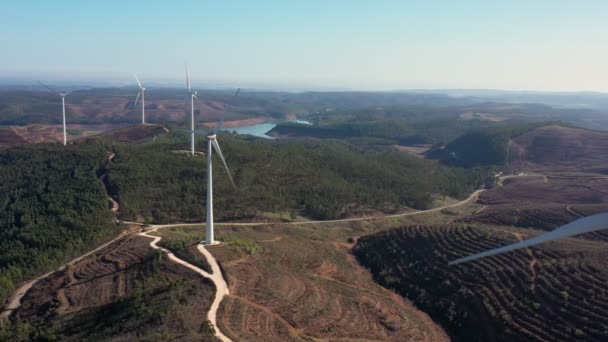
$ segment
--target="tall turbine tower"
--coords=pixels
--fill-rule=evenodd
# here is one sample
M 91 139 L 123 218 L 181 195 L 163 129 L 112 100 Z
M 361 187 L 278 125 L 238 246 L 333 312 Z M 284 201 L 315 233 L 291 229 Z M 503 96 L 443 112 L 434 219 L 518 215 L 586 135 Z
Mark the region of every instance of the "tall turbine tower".
M 140 91 L 137 96 L 134 104 L 134 108 L 136 106 L 139 98 L 141 95 L 142 106 L 141 104 L 142 110 L 142 124 L 145 124 L 145 92 L 146 88 L 143 87 L 142 84 L 138 78 L 137 75 L 133 74 L 139 86 L 140 90 Z
M 185 65 L 186 73 L 186 78 L 187 91 L 190 96 L 191 108 L 190 106 L 191 112 L 191 155 L 194 156 L 195 154 L 195 136 L 194 113 L 194 100 L 197 99 L 198 92 L 196 91 L 192 91 L 189 76 L 187 65 Z
M 65 98 L 70 92 L 63 93 L 43 84 L 43 83 L 39 82 L 40 84 L 41 85 L 52 92 L 56 93 L 61 96 L 62 100 L 62 108 L 63 128 L 63 145 L 66 146 L 67 144 L 66 120 L 66 115 Z
M 217 140 L 217 132 L 219 129 L 220 124 L 219 123 L 215 126 L 214 130 L 207 135 L 207 197 L 206 210 L 207 214 L 206 219 L 206 231 L 205 244 L 211 245 L 215 243 L 214 236 L 213 203 L 213 196 L 212 157 L 212 151 L 215 150 L 221 160 L 230 180 L 232 185 L 236 190 L 236 187 L 218 143 Z
M 207 214 L 206 219 L 206 237 L 204 243 L 209 245 L 215 243 L 214 236 L 213 204 L 213 193 L 212 170 L 212 150 L 215 149 L 221 160 L 232 184 L 236 190 L 236 187 L 220 148 L 220 147 L 217 141 L 217 134 L 222 128 L 223 122 L 223 118 L 218 122 L 217 122 L 214 128 L 207 136 L 207 197 L 206 210 Z M 234 97 L 238 96 L 240 89 L 239 87 L 234 95 Z

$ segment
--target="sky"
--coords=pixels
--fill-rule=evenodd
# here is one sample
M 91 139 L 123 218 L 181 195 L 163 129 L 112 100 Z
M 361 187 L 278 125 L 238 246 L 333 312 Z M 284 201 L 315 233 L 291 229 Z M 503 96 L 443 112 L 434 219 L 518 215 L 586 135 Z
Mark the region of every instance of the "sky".
M 105 80 L 130 83 L 135 72 L 145 82 L 181 81 L 184 77 L 184 62 L 188 63 L 194 81 L 200 84 L 224 86 L 253 86 L 277 89 L 319 89 L 386 90 L 467 88 L 482 89 L 569 91 L 608 91 L 608 1 L 483 0 L 473 1 L 305 0 L 138 1 L 1 0 L 0 8 L 0 78 L 25 79 Z

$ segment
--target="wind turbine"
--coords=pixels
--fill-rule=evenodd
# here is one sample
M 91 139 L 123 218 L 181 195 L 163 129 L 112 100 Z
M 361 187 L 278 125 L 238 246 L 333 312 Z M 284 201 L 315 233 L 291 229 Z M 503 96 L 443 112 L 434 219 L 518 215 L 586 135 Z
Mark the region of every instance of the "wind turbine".
M 194 99 L 198 100 L 198 92 L 191 89 L 191 87 L 188 69 L 187 65 L 185 65 L 186 73 L 186 81 L 187 91 L 190 96 L 191 104 L 191 155 L 194 156 L 195 154 L 195 139 L 194 112 Z
M 221 124 L 218 122 L 212 131 L 206 136 L 207 140 L 207 191 L 206 214 L 207 212 L 206 221 L 206 235 L 204 243 L 208 245 L 215 244 L 214 235 L 213 205 L 213 194 L 212 159 L 213 161 L 212 154 L 213 150 L 215 150 L 219 157 L 227 173 L 233 188 L 237 189 L 217 140 L 217 133 L 221 128 Z
M 455 265 L 479 259 L 485 257 L 491 256 L 523 248 L 534 246 L 542 243 L 576 235 L 606 229 L 608 229 L 608 213 L 601 213 L 590 216 L 581 218 L 567 224 L 547 233 L 542 234 L 533 238 L 490 250 L 485 251 L 480 253 L 465 257 L 449 262 L 448 265 Z
M 210 245 L 215 244 L 214 235 L 213 204 L 212 160 L 212 152 L 214 148 L 220 158 L 231 182 L 232 186 L 236 189 L 236 187 L 228 167 L 217 140 L 217 133 L 221 130 L 223 123 L 223 117 L 215 126 L 212 131 L 207 134 L 207 183 L 206 222 L 206 235 L 204 244 Z M 234 93 L 234 97 L 239 96 L 240 88 Z
M 142 124 L 145 124 L 145 92 L 146 88 L 144 88 L 142 84 L 138 78 L 134 73 L 134 76 L 139 86 L 140 90 L 140 91 L 137 96 L 134 104 L 134 108 L 136 106 L 139 98 L 141 95 L 142 109 Z
M 62 108 L 63 128 L 63 145 L 66 146 L 67 144 L 66 120 L 66 116 L 65 97 L 71 92 L 67 92 L 63 93 L 56 90 L 46 85 L 39 81 L 40 85 L 41 85 L 52 92 L 56 93 L 61 96 L 62 100 Z

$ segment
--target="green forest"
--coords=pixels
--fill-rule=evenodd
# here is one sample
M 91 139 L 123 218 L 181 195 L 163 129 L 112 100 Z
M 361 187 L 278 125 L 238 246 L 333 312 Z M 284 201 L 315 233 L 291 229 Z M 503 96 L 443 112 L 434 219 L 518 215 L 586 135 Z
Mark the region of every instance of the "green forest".
M 4 151 L 0 155 L 0 193 L 2 194 L 0 212 L 0 300 L 4 300 L 20 282 L 59 265 L 97 245 L 101 241 L 109 237 L 119 229 L 108 206 L 108 202 L 103 185 L 97 178 L 102 169 L 106 156 L 104 147 L 93 142 L 66 148 L 57 144 L 41 145 L 29 145 Z
M 503 165 L 507 163 L 508 153 L 508 144 L 511 139 L 542 126 L 553 124 L 549 122 L 542 122 L 540 123 L 531 123 L 487 128 L 482 130 L 480 129 L 473 130 L 457 138 L 446 145 L 429 152 L 429 156 L 440 160 L 445 164 L 463 167 L 471 167 L 489 165 Z M 562 123 L 554 123 L 556 124 L 565 125 Z
M 393 212 L 404 207 L 424 209 L 432 205 L 432 193 L 461 198 L 491 179 L 488 168 L 465 169 L 444 167 L 437 163 L 387 149 L 365 151 L 346 142 L 333 140 L 280 140 L 248 139 L 229 134 L 221 134 L 219 140 L 238 189 L 233 189 L 224 170 L 216 162 L 214 171 L 215 215 L 220 220 L 252 218 L 264 212 L 287 212 L 317 219 L 331 219 L 370 209 L 386 212 Z M 158 223 L 204 219 L 206 195 L 206 158 L 188 156 L 173 152 L 188 145 L 186 135 L 176 133 L 147 145 L 115 145 L 116 156 L 108 171 L 108 191 L 120 202 L 122 219 Z M 202 139 L 197 144 L 201 149 L 205 145 Z

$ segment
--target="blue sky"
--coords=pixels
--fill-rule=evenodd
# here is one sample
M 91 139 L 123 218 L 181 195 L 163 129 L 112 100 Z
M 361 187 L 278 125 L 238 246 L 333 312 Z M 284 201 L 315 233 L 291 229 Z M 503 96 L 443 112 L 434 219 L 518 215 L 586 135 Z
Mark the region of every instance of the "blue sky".
M 585 90 L 608 91 L 608 1 L 491 1 L 366 1 L 362 0 L 250 1 L 28 1 L 3 0 L 0 5 L 0 77 L 129 80 L 134 71 L 143 79 L 153 81 L 182 80 L 184 60 L 188 62 L 194 79 L 200 84 L 247 85 L 294 88 L 391 90 L 421 88 L 479 88 L 545 90 Z

